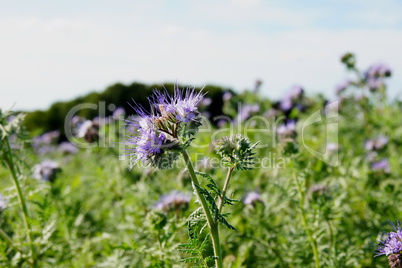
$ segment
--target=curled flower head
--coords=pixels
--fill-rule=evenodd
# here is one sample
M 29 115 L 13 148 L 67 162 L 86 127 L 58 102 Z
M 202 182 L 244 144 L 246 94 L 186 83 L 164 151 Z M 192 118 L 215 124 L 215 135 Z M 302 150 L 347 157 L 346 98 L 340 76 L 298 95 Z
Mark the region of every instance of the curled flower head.
M 341 62 L 345 64 L 348 69 L 351 69 L 355 67 L 356 61 L 354 54 L 348 52 L 341 56 Z
M 160 169 L 165 169 L 170 168 L 178 156 L 179 151 L 189 146 L 201 123 L 201 117 L 197 106 L 205 94 L 201 92 L 196 92 L 194 88 L 184 91 L 176 88 L 172 97 L 166 92 L 156 92 L 149 99 L 151 108 L 151 112 L 147 112 L 144 108 L 138 106 L 134 108 L 138 116 L 128 120 L 128 128 L 134 133 L 127 140 L 127 145 L 131 147 L 129 151 L 132 160 L 131 167 L 141 160 L 144 163 Z
M 240 170 L 244 170 L 253 169 L 254 161 L 254 154 L 253 150 L 258 143 L 252 144 L 249 139 L 239 134 L 229 136 L 220 139 L 215 142 L 215 150 L 217 154 L 221 157 L 222 161 L 226 166 Z
M 51 181 L 51 182 L 55 180 L 56 176 L 61 170 L 57 162 L 56 162 L 49 160 L 44 160 L 43 162 L 34 166 L 34 172 L 33 177 L 36 179 L 46 181 Z
M 191 199 L 191 195 L 178 191 L 173 191 L 165 195 L 161 196 L 158 202 L 155 204 L 155 208 L 156 208 L 165 212 L 184 210 L 188 208 L 189 203 Z

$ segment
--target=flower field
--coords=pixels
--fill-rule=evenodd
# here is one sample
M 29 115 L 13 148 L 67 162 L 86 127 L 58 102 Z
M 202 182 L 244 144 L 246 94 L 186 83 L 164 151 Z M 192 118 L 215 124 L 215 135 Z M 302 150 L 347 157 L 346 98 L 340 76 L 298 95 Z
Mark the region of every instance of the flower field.
M 134 108 L 130 110 L 116 107 L 126 104 L 114 103 L 113 116 L 87 118 L 72 116 L 65 121 L 66 134 L 56 130 L 44 133 L 30 133 L 24 130 L 24 114 L 1 110 L 0 225 L 0 267 L 304 267 L 386 267 L 402 258 L 401 228 L 396 223 L 402 216 L 402 157 L 402 102 L 387 98 L 387 79 L 392 72 L 385 64 L 375 64 L 359 70 L 353 54 L 345 54 L 341 61 L 345 66 L 347 79 L 336 87 L 337 98 L 329 101 L 320 95 L 310 95 L 300 86 L 294 86 L 278 101 L 267 99 L 257 89 L 238 93 L 224 91 L 221 97 L 223 115 L 216 117 L 209 113 L 212 100 L 206 91 L 178 86 L 149 95 L 150 104 L 147 108 L 136 104 L 136 97 L 126 100 Z M 393 231 L 392 240 L 382 234 Z

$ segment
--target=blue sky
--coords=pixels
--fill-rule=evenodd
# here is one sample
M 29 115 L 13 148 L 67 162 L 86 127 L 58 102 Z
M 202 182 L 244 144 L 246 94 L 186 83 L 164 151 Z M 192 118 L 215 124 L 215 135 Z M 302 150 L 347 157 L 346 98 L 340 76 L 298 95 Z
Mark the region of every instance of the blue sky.
M 388 0 L 289 1 L 236 0 L 216 1 L 0 1 L 0 107 L 8 108 L 14 104 L 16 109 L 27 109 L 46 108 L 54 101 L 67 100 L 94 90 L 101 91 L 107 86 L 116 82 L 130 83 L 134 81 L 149 83 L 177 82 L 200 86 L 210 83 L 230 87 L 239 91 L 253 86 L 256 79 L 263 80 L 262 90 L 264 95 L 278 99 L 294 84 L 301 84 L 310 92 L 322 92 L 331 97 L 335 85 L 346 77 L 346 73 L 338 58 L 346 51 L 356 52 L 359 66 L 364 69 L 373 63 L 386 62 L 395 72 L 389 83 L 391 96 L 402 92 L 402 53 L 402 1 Z

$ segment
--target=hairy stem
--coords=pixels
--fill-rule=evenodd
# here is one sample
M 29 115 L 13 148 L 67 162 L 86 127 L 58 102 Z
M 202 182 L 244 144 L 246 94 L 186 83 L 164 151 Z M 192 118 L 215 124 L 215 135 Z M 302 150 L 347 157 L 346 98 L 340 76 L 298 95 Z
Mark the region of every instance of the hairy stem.
M 227 189 L 234 167 L 229 167 L 225 182 L 223 187 L 221 197 L 220 195 L 220 200 L 218 209 L 219 213 L 221 213 L 224 202 L 225 197 Z
M 295 172 L 293 172 L 294 181 L 297 186 L 298 191 L 300 199 L 300 204 L 299 202 L 302 219 L 302 223 L 308 236 L 309 240 L 313 253 L 315 262 L 315 266 L 316 268 L 320 268 L 321 267 L 320 263 L 318 250 L 317 243 L 313 236 L 309 226 L 308 225 L 307 217 L 306 212 L 304 208 L 304 192 L 302 188 L 301 184 Z
M 22 210 L 23 219 L 27 234 L 27 239 L 30 246 L 30 250 L 32 261 L 32 266 L 36 268 L 36 262 L 35 251 L 33 243 L 32 234 L 29 222 L 28 220 L 29 216 L 27 207 L 26 202 L 21 189 L 19 182 L 18 177 L 16 172 L 10 145 L 8 138 L 6 138 L 6 143 L 7 149 L 6 147 L 7 152 L 6 154 L 5 161 L 7 165 L 11 172 L 13 182 L 17 190 L 18 199 Z
M 220 244 L 219 235 L 218 223 L 214 221 L 210 209 L 206 200 L 203 195 L 196 186 L 200 186 L 199 182 L 197 178 L 192 164 L 188 154 L 186 150 L 183 150 L 182 153 L 184 159 L 191 178 L 193 187 L 197 196 L 200 201 L 202 207 L 207 220 L 208 227 L 210 228 L 214 252 L 215 257 L 217 257 L 215 260 L 215 264 L 217 268 L 222 268 L 222 257 Z

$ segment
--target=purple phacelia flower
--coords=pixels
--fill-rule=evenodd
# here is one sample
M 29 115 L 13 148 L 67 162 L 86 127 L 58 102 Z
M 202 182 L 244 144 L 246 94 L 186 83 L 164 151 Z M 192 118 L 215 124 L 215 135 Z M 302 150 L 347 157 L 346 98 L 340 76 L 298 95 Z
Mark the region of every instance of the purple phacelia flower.
M 382 135 L 381 135 L 376 138 L 371 140 L 367 140 L 365 143 L 365 149 L 368 151 L 377 151 L 381 149 L 387 145 L 388 143 L 388 139 L 386 136 Z
M 42 155 L 53 152 L 56 150 L 56 145 L 58 140 L 60 136 L 60 132 L 56 130 L 56 131 L 47 132 L 41 135 L 34 138 L 32 142 L 32 146 L 36 153 L 40 155 Z
M 296 132 L 296 122 L 293 120 L 288 121 L 288 122 L 281 125 L 277 128 L 277 133 L 280 140 L 284 140 L 287 139 L 292 138 L 295 136 Z
M 162 211 L 167 212 L 174 211 L 185 210 L 189 207 L 188 206 L 191 199 L 191 195 L 189 194 L 178 191 L 172 191 L 166 195 L 162 195 L 159 200 L 155 205 L 155 208 Z
M 252 115 L 258 112 L 259 112 L 260 108 L 257 104 L 252 104 L 254 105 L 248 104 L 247 104 L 242 107 L 241 108 L 237 116 L 234 121 L 234 124 L 236 124 L 247 119 Z
M 78 148 L 73 144 L 65 141 L 59 144 L 58 151 L 64 154 L 74 154 L 78 152 Z
M 364 74 L 365 79 L 374 78 L 387 77 L 391 76 L 392 72 L 391 70 L 386 64 L 382 63 L 378 63 L 369 67 L 369 68 Z
M 82 117 L 78 116 L 75 116 L 71 118 L 70 122 L 70 126 L 73 127 L 78 127 L 76 126 L 84 122 L 85 121 Z
M 381 161 L 375 162 L 371 164 L 371 170 L 374 171 L 382 171 L 386 173 L 389 173 L 390 171 L 390 167 L 389 163 L 387 159 L 382 159 Z
M 87 142 L 91 143 L 99 139 L 99 125 L 96 121 L 86 120 L 86 121 L 79 125 L 78 129 L 77 130 L 77 137 L 85 139 Z
M 280 109 L 285 112 L 286 112 L 292 109 L 298 100 L 303 97 L 304 91 L 302 87 L 298 85 L 296 85 L 291 88 L 291 89 L 280 102 Z
M 6 208 L 8 204 L 8 202 L 9 202 L 7 198 L 5 198 L 1 193 L 0 196 L 0 212 Z
M 34 166 L 34 170 L 33 177 L 38 180 L 49 181 L 54 181 L 56 177 L 57 173 L 59 173 L 61 170 L 57 162 L 49 160 L 44 160 L 43 162 Z
M 346 80 L 336 86 L 336 94 L 339 95 L 343 92 L 351 85 L 351 81 L 350 80 Z
M 162 116 L 169 115 L 175 115 L 176 119 L 182 122 L 187 123 L 191 121 L 196 118 L 199 114 L 198 109 L 198 105 L 203 98 L 204 93 L 200 92 L 196 92 L 194 88 L 183 91 L 178 88 L 175 88 L 174 97 L 169 96 L 166 92 L 155 92 L 154 97 L 150 99 L 155 108 L 160 112 Z
M 198 112 L 198 106 L 197 108 L 198 103 L 202 100 L 204 94 L 200 92 L 196 93 L 195 91 L 186 91 L 184 98 L 182 94 L 175 94 L 175 102 L 174 106 L 176 110 L 177 114 L 176 117 L 179 121 L 187 123 L 194 119 L 197 116 Z
M 253 191 L 248 193 L 247 194 L 243 200 L 243 203 L 246 205 L 250 205 L 254 206 L 258 203 L 256 202 L 262 202 L 260 194 L 257 192 Z
M 285 98 L 288 98 L 292 100 L 296 100 L 302 97 L 304 93 L 304 89 L 299 85 L 294 85 L 288 93 Z
M 120 107 L 118 107 L 113 113 L 113 118 L 117 119 L 121 117 L 124 117 L 126 113 L 124 108 Z
M 371 92 L 374 92 L 381 88 L 385 86 L 384 82 L 381 80 L 377 78 L 369 78 L 366 82 L 368 87 Z
M 156 92 L 149 100 L 152 111 L 147 113 L 141 106 L 134 107 L 137 117 L 131 117 L 128 121 L 128 129 L 131 129 L 134 135 L 128 136 L 127 145 L 135 147 L 128 150 L 132 160 L 131 167 L 141 160 L 144 164 L 149 164 L 160 169 L 170 168 L 174 160 L 176 160 L 182 145 L 187 144 L 195 134 L 201 124 L 201 118 L 197 106 L 205 94 L 201 92 L 196 92 L 194 88 L 183 91 L 178 88 L 175 88 L 174 96 L 169 96 L 167 92 Z
M 228 91 L 224 93 L 222 97 L 224 102 L 229 101 L 232 97 L 233 96 L 231 92 Z
M 288 98 L 285 98 L 281 100 L 279 106 L 280 104 L 280 109 L 285 112 L 286 112 L 292 109 L 293 107 L 293 102 L 292 100 Z
M 394 230 L 388 233 L 381 234 L 382 238 L 378 245 L 376 258 L 378 256 L 384 255 L 388 256 L 388 259 L 390 267 L 400 267 L 402 259 L 402 229 L 398 220 L 397 225 L 393 224 Z

